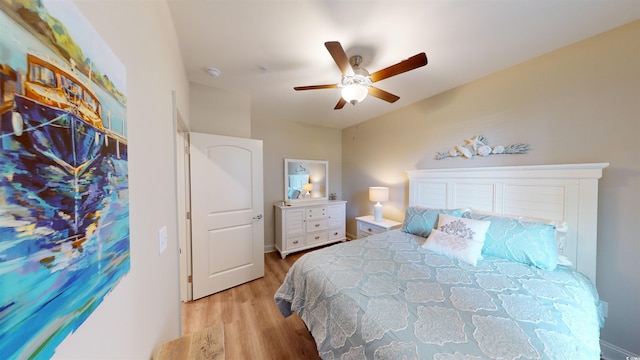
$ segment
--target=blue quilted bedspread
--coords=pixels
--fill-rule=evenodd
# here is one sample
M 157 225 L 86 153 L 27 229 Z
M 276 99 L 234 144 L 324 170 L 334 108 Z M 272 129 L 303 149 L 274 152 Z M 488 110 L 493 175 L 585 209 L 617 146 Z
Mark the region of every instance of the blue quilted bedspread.
M 294 263 L 275 295 L 276 303 L 285 318 L 295 312 L 303 319 L 316 342 L 320 356 L 326 359 L 600 359 L 599 334 L 602 321 L 598 297 L 594 286 L 585 276 L 568 267 L 560 266 L 553 272 L 502 259 L 486 257 L 475 266 L 421 248 L 424 238 L 395 230 L 389 232 L 324 248 L 304 255 Z

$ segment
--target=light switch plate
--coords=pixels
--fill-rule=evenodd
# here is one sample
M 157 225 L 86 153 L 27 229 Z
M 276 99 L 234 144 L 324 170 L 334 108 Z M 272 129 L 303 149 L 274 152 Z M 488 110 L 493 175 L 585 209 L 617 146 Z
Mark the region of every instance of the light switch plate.
M 159 230 L 158 234 L 159 250 L 159 255 L 163 254 L 167 247 L 168 240 L 167 235 L 167 228 L 168 227 L 164 226 Z

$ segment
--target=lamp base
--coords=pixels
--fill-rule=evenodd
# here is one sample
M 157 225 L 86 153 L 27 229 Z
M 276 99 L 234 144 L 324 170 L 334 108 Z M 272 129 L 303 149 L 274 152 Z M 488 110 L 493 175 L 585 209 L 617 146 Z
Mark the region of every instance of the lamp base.
M 382 222 L 383 218 L 382 217 L 382 211 L 383 213 L 382 205 L 378 201 L 374 206 L 374 221 L 377 222 Z

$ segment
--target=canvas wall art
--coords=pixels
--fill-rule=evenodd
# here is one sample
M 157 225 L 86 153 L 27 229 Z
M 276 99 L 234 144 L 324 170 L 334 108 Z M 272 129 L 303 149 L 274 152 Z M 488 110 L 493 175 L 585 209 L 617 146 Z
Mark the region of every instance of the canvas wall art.
M 80 326 L 129 271 L 130 265 L 126 97 L 126 69 L 99 36 L 73 2 L 65 0 L 0 0 L 0 329 L 0 354 L 3 359 L 50 358 L 59 344 Z

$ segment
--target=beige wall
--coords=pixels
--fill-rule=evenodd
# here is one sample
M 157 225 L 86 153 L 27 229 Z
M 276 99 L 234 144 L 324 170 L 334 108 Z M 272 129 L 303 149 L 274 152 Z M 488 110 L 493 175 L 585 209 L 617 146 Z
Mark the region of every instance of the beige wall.
M 273 251 L 275 244 L 275 229 L 274 225 L 275 217 L 273 204 L 278 201 L 282 201 L 284 197 L 284 158 L 324 160 L 329 161 L 329 192 L 335 192 L 341 199 L 342 191 L 341 183 L 342 177 L 342 143 L 342 135 L 341 130 L 309 125 L 297 122 L 281 121 L 273 119 L 258 119 L 254 118 L 251 126 L 252 138 L 263 140 L 264 177 L 265 251 Z
M 600 183 L 598 237 L 598 287 L 601 298 L 609 303 L 609 315 L 602 333 L 602 340 L 640 355 L 640 263 L 637 259 L 640 254 L 637 226 L 640 203 L 640 43 L 640 20 L 628 25 L 586 40 L 433 97 L 389 114 L 343 130 L 343 198 L 348 201 L 348 231 L 355 234 L 354 216 L 372 213 L 372 204 L 367 199 L 367 186 L 390 185 L 391 200 L 384 204 L 384 216 L 401 222 L 407 201 L 407 183 L 405 170 L 411 169 L 534 164 L 609 162 Z M 522 143 L 531 144 L 531 153 L 524 155 L 498 155 L 485 158 L 434 160 L 435 153 L 448 150 L 476 134 L 484 134 L 492 145 Z
M 194 83 L 190 83 L 190 108 L 191 124 L 190 131 L 204 133 L 245 138 L 251 138 L 251 132 L 250 96 L 245 94 L 233 93 Z
M 176 192 L 172 92 L 176 91 L 178 107 L 183 116 L 188 119 L 188 106 L 189 90 L 175 35 L 166 3 L 153 1 L 136 2 L 132 1 L 78 1 L 77 5 L 126 67 L 127 71 L 130 213 L 130 272 L 87 320 L 56 349 L 55 359 L 150 359 L 154 350 L 162 343 L 180 335 L 180 319 L 176 209 Z M 162 256 L 158 256 L 158 230 L 164 226 L 168 229 L 168 247 Z

